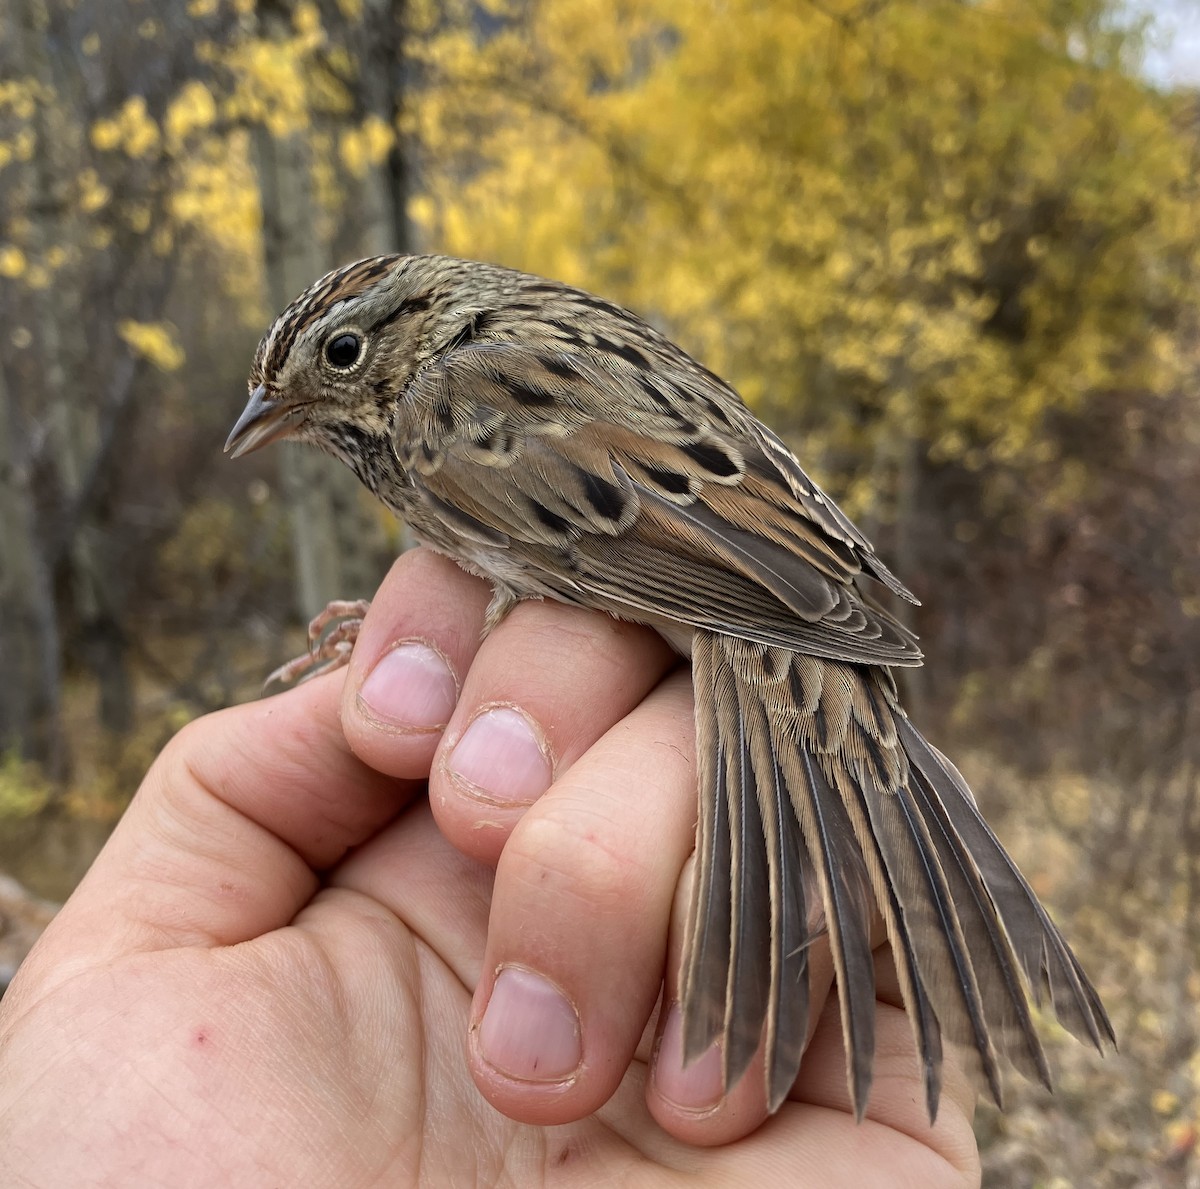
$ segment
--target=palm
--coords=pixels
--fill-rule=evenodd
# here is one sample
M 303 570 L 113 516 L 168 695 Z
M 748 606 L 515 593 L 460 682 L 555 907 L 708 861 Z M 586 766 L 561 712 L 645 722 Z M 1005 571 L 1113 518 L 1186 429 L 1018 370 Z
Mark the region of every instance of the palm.
M 927 1126 L 912 1037 L 888 963 L 879 963 L 878 1076 L 867 1123 L 853 1122 L 835 1000 L 821 1016 L 791 1099 L 765 1125 L 761 1069 L 711 1107 L 682 1111 L 663 1102 L 665 1044 L 656 1065 L 645 1014 L 664 978 L 663 951 L 680 952 L 671 898 L 690 844 L 687 683 L 668 679 L 636 630 L 554 606 L 517 614 L 478 651 L 455 714 L 496 701 L 487 684 L 516 675 L 544 686 L 520 696 L 555 706 L 556 727 L 610 732 L 586 750 L 536 805 L 512 810 L 504 826 L 480 833 L 482 804 L 459 803 L 435 760 L 436 735 L 378 732 L 357 710 L 355 664 L 373 662 L 388 641 L 410 634 L 403 624 L 432 574 L 454 594 L 438 608 L 462 618 L 451 638 L 476 641 L 487 593 L 446 563 L 408 555 L 368 615 L 343 692 L 337 676 L 194 723 L 161 756 L 107 848 L 19 974 L 0 1011 L 0 1181 L 7 1184 L 465 1185 L 596 1183 L 601 1176 L 659 1184 L 676 1169 L 716 1183 L 800 1184 L 805 1168 L 816 1185 L 970 1185 L 977 1172 L 969 1124 L 971 1095 L 958 1078 L 936 1129 Z M 584 1040 L 582 1065 L 566 1080 L 525 1084 L 482 1064 L 472 1023 L 484 1009 L 498 961 L 554 971 L 580 1006 Z M 579 826 L 575 853 L 551 847 L 565 887 L 548 890 L 525 826 L 552 818 Z M 623 856 L 614 877 L 641 873 L 638 895 L 573 882 L 596 856 Z M 557 638 L 573 658 L 541 669 L 512 662 L 531 643 L 543 654 Z M 617 663 L 633 681 L 620 687 L 591 666 Z M 622 790 L 643 788 L 650 771 L 657 796 L 623 801 Z M 595 631 L 604 647 L 581 647 L 581 632 Z M 508 811 L 492 805 L 485 814 L 493 826 Z M 585 784 L 583 800 L 571 799 L 572 780 Z M 492 847 L 489 863 L 464 856 Z
M 672 1139 L 651 1120 L 644 1103 L 645 1053 L 631 1067 L 615 1096 L 595 1115 L 570 1125 L 544 1128 L 519 1124 L 499 1114 L 479 1096 L 463 1059 L 463 1036 L 485 941 L 490 872 L 455 853 L 441 838 L 422 804 L 332 873 L 329 883 L 290 925 L 238 946 L 214 949 L 186 948 L 161 956 L 150 979 L 140 958 L 66 984 L 41 1008 L 43 1025 L 74 1030 L 90 1062 L 119 1078 L 125 1096 L 137 1097 L 143 1144 L 186 1145 L 196 1183 L 371 1184 L 594 1184 L 597 1177 L 641 1176 L 655 1184 L 666 1170 L 688 1170 L 717 1186 L 778 1176 L 784 1158 L 794 1168 L 822 1168 L 814 1184 L 893 1184 L 898 1162 L 922 1160 L 927 1183 L 955 1183 L 952 1170 L 915 1139 L 889 1127 L 855 1124 L 851 1115 L 793 1101 L 756 1134 L 730 1147 L 700 1151 Z M 829 1076 L 844 1077 L 835 1018 L 826 1017 L 811 1050 L 813 1069 L 794 1097 Z M 151 1036 L 159 1039 L 130 1070 L 127 1055 Z M 101 1045 L 92 1025 L 99 1016 L 107 1021 Z M 830 1165 L 840 1165 L 842 1176 L 831 1180 Z

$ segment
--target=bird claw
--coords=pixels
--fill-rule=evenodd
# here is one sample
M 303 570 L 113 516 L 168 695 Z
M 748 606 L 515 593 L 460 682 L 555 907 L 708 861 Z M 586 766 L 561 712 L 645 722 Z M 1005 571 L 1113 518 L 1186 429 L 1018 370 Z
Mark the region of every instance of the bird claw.
M 263 686 L 263 695 L 273 694 L 297 686 L 322 674 L 334 671 L 348 663 L 370 601 L 360 600 L 332 600 L 308 625 L 308 651 L 283 664 L 268 675 Z

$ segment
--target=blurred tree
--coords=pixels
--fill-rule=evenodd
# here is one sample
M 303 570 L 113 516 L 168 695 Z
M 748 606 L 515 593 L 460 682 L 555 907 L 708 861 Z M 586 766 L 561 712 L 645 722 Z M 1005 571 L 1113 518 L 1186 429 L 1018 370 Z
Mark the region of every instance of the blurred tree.
M 140 241 L 153 217 L 155 199 L 153 141 L 147 141 L 144 103 L 125 105 L 116 135 L 124 140 L 126 170 L 113 179 L 140 195 L 119 220 L 109 220 L 105 209 L 114 192 L 88 164 L 101 146 L 90 143 L 88 134 L 99 93 L 75 59 L 51 51 L 72 34 L 70 13 L 29 0 L 13 0 L 6 22 L 16 35 L 4 42 L 8 95 L 3 160 L 5 287 L 0 299 L 6 309 L 5 383 L 12 409 L 12 455 L 22 488 L 36 495 L 36 511 L 18 522 L 29 528 L 23 554 L 33 560 L 34 582 L 21 582 L 18 597 L 32 601 L 15 622 L 39 624 L 36 662 L 10 698 L 41 697 L 46 718 L 33 736 L 33 754 L 60 778 L 69 769 L 59 714 L 66 645 L 71 657 L 91 669 L 98 695 L 98 720 L 114 743 L 131 724 L 132 710 L 124 625 L 127 576 L 109 498 L 114 462 L 126 431 L 139 365 L 116 318 L 95 316 L 99 294 L 127 304 L 129 326 L 139 327 L 164 290 L 168 265 Z
M 274 310 L 331 263 L 335 228 L 350 227 L 337 252 L 389 250 L 403 200 L 391 192 L 405 177 L 395 136 L 380 150 L 365 104 L 381 104 L 387 88 L 360 84 L 356 52 L 395 56 L 399 77 L 403 5 L 330 6 L 348 51 L 323 27 L 317 6 L 181 0 L 127 21 L 118 9 L 48 5 L 39 0 L 3 0 L 0 17 L 16 34 L 0 46 L 0 112 L 0 305 L 9 328 L 0 357 L 8 427 L 0 486 L 6 517 L 0 586 L 13 597 L 0 642 L 17 675 L 0 700 L 0 750 L 15 744 L 61 779 L 72 767 L 61 719 L 64 675 L 79 664 L 90 673 L 111 767 L 134 716 L 130 663 L 169 681 L 198 709 L 214 703 L 204 689 L 216 678 L 229 655 L 218 639 L 197 654 L 191 675 L 173 674 L 143 629 L 144 615 L 162 589 L 161 553 L 218 457 L 212 448 L 233 414 L 254 338 Z M 383 520 L 343 469 L 303 452 L 283 463 L 285 502 L 293 514 L 296 593 L 305 617 L 336 594 L 369 594 L 391 553 Z M 363 144 L 344 185 L 325 186 L 311 146 L 353 139 L 347 123 L 355 110 Z M 223 404 L 191 400 L 213 384 L 205 360 L 216 360 L 230 398 Z M 343 218 L 375 186 L 375 218 Z M 238 620 L 237 601 L 213 590 L 227 627 Z M 227 350 L 231 332 L 242 349 Z
M 1012 674 L 1051 633 L 1046 609 L 1062 611 L 1060 555 L 1074 523 L 1155 476 L 1143 470 L 1116 479 L 1111 464 L 1137 452 L 1143 466 L 1166 462 L 1139 450 L 1129 426 L 1144 421 L 1195 434 L 1195 402 L 1175 399 L 1196 374 L 1196 132 L 1179 97 L 1159 95 L 1136 75 L 1140 37 L 1110 1 L 896 0 L 883 4 L 737 0 L 692 3 L 556 1 L 489 5 L 493 26 L 449 29 L 430 41 L 422 58 L 433 87 L 417 114 L 421 144 L 439 147 L 414 208 L 426 234 L 451 251 L 497 258 L 615 294 L 663 323 L 797 441 L 802 454 L 874 533 L 907 580 L 933 604 L 938 640 L 957 643 L 960 664 L 929 667 L 944 707 L 970 668 Z M 1140 602 L 1139 631 L 1170 647 L 1180 620 L 1200 650 L 1200 620 L 1179 600 L 1188 580 L 1148 588 L 1133 555 L 1126 585 L 1105 595 Z M 1197 579 L 1191 507 L 1146 528 L 1133 552 L 1169 553 L 1179 573 Z M 1090 676 L 1129 693 L 1132 638 L 1109 639 L 1088 658 Z M 1158 696 L 1200 675 L 1177 664 L 1159 673 Z M 1080 722 L 1082 752 L 1106 737 L 1094 719 Z

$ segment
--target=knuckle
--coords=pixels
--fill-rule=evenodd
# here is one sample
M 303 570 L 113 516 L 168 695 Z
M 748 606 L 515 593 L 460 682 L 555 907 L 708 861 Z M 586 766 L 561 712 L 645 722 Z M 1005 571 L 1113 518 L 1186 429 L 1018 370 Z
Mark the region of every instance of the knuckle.
M 570 804 L 546 806 L 544 810 L 526 817 L 510 840 L 502 860 L 510 876 L 541 897 L 561 897 L 588 905 L 589 911 L 606 915 L 615 911 L 628 911 L 629 903 L 644 898 L 649 881 L 647 868 L 630 848 L 622 845 L 620 836 L 614 834 L 612 817 L 603 809 L 603 798 L 598 796 L 591 806 L 572 798 Z

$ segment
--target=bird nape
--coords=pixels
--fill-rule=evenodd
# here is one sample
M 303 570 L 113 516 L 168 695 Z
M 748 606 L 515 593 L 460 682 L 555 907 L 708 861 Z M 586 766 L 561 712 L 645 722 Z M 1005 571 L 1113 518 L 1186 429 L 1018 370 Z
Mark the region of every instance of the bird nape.
M 959 1044 L 997 1104 L 1002 1102 L 1001 1056 L 1028 1076 L 1050 1083 L 1031 1007 L 1048 1001 L 1067 1030 L 1101 1049 L 1115 1037 L 1099 997 L 1054 923 L 983 818 L 959 771 L 914 728 L 899 703 L 892 668 L 921 664 L 916 638 L 879 600 L 888 594 L 916 602 L 863 536 L 729 386 L 633 313 L 584 291 L 500 267 L 445 257 L 396 255 L 362 260 L 322 277 L 279 315 L 258 346 L 250 379 L 251 398 L 225 445 L 236 457 L 283 437 L 309 442 L 340 458 L 424 543 L 492 582 L 489 628 L 522 598 L 553 598 L 652 626 L 692 662 L 698 753 L 697 867 L 680 986 L 686 1060 L 719 1042 L 727 1088 L 746 1071 L 764 1039 L 767 1102 L 777 1110 L 798 1074 L 809 1025 L 809 951 L 817 937 L 827 937 L 836 973 L 852 1103 L 860 1119 L 867 1105 L 874 1055 L 875 984 L 871 932 L 875 909 L 882 915 L 918 1049 L 931 1121 L 939 1102 L 944 1041 Z

